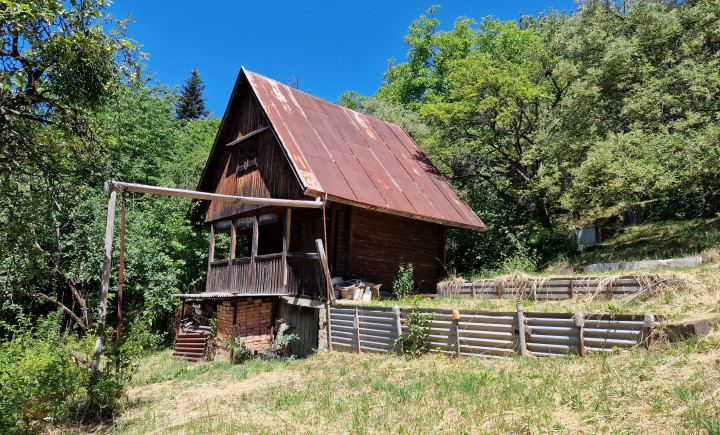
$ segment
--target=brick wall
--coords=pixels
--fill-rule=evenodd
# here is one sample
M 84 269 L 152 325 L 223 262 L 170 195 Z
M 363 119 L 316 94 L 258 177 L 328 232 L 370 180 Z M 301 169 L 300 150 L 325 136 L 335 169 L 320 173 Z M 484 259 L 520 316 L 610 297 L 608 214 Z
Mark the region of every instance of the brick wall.
M 273 338 L 273 298 L 242 298 L 232 301 L 225 301 L 217 306 L 217 338 L 218 348 L 224 348 L 223 340 L 232 341 L 233 337 L 241 337 L 246 339 L 245 344 L 247 348 L 260 351 L 266 349 L 270 344 Z

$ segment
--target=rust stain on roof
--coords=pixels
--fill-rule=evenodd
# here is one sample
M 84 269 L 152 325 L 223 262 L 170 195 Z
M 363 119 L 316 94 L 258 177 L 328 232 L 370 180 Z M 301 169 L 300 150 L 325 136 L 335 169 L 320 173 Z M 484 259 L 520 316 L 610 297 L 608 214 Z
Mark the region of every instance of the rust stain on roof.
M 365 204 L 374 208 L 434 220 L 452 226 L 486 229 L 485 225 L 460 197 L 403 129 L 398 126 L 323 100 L 265 77 L 243 69 L 254 92 L 263 107 L 295 170 L 306 193 L 324 194 L 351 202 Z

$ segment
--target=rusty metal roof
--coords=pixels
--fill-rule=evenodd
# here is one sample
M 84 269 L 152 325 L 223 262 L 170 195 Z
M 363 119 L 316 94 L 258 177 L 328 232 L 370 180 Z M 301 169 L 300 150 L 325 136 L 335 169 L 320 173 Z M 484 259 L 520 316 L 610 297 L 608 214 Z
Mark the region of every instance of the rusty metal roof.
M 451 226 L 485 230 L 485 225 L 455 191 L 403 129 L 398 126 L 326 101 L 242 68 L 241 73 L 245 73 L 277 136 L 284 148 L 306 194 L 317 196 L 327 195 L 330 200 L 363 206 L 378 210 L 437 222 Z

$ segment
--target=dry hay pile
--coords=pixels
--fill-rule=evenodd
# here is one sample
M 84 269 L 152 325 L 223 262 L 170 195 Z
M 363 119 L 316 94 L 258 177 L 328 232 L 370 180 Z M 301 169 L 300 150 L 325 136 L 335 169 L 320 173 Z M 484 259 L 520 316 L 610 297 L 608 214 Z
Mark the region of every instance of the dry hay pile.
M 449 281 L 442 282 L 437 285 L 437 289 L 439 297 L 451 298 L 458 297 L 460 294 L 463 286 L 467 282 L 462 277 L 453 277 L 453 279 Z

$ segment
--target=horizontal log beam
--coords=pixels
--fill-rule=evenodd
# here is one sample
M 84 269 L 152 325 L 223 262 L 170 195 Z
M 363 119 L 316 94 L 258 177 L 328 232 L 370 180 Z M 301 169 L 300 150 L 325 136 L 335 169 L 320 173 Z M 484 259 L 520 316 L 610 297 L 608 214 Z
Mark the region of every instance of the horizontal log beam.
M 249 133 L 231 142 L 226 145 L 227 147 L 236 145 L 237 144 L 258 134 L 264 131 L 269 129 L 269 127 L 262 127 Z
M 180 189 L 169 188 L 109 180 L 105 182 L 105 189 L 109 191 L 124 191 L 190 198 L 194 199 L 258 205 L 306 208 L 322 208 L 323 204 L 320 199 L 314 201 L 300 200 L 292 200 L 269 198 L 248 197 L 216 194 Z

